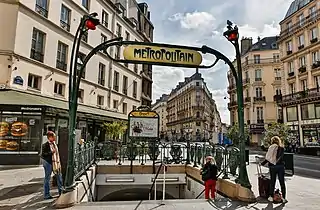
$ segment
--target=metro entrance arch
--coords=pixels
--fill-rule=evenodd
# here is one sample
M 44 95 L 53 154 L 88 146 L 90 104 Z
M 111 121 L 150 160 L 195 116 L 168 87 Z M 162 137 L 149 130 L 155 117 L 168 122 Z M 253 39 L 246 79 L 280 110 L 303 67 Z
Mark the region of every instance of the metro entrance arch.
M 237 66 L 237 71 L 230 60 L 220 52 L 207 46 L 197 47 L 173 45 L 158 43 L 150 43 L 131 41 L 125 41 L 120 37 L 102 43 L 94 48 L 84 59 L 80 68 L 78 70 L 77 59 L 79 56 L 79 51 L 80 41 L 85 32 L 89 30 L 95 30 L 96 26 L 100 24 L 97 18 L 97 13 L 93 13 L 88 15 L 83 16 L 80 23 L 75 37 L 71 54 L 71 61 L 69 79 L 69 132 L 68 155 L 68 164 L 66 178 L 65 182 L 66 192 L 72 191 L 74 186 L 74 153 L 75 131 L 77 107 L 77 100 L 81 78 L 76 76 L 82 74 L 88 61 L 98 52 L 104 50 L 109 58 L 116 62 L 138 64 L 142 64 L 177 67 L 206 69 L 214 67 L 220 60 L 224 61 L 230 68 L 236 81 L 237 88 L 238 110 L 240 149 L 240 160 L 239 177 L 236 181 L 242 186 L 251 189 L 251 185 L 248 176 L 246 167 L 244 129 L 243 97 L 242 76 L 240 53 L 238 40 L 239 35 L 237 26 L 232 27 L 232 23 L 227 21 L 228 29 L 223 35 L 233 44 L 236 50 Z M 124 47 L 123 54 L 123 58 L 114 58 L 109 54 L 107 49 L 113 46 Z M 209 54 L 215 56 L 214 62 L 210 65 L 202 65 L 203 59 L 202 54 Z

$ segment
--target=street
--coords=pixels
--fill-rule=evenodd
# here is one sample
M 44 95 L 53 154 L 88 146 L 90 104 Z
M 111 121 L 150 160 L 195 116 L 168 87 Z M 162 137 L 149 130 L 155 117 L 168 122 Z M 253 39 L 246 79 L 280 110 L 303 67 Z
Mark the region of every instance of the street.
M 316 157 L 301 155 L 294 155 L 294 171 L 295 175 L 297 175 L 307 177 L 320 179 L 320 157 Z M 267 152 L 261 151 L 254 151 L 250 150 L 250 154 L 265 155 L 266 153 Z

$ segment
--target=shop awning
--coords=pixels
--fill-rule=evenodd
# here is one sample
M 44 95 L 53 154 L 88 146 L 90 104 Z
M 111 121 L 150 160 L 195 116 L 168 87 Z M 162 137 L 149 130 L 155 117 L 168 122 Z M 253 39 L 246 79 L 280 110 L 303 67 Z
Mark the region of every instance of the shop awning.
M 36 105 L 45 106 L 59 109 L 68 110 L 68 102 L 64 100 L 55 99 L 38 95 L 12 90 L 3 90 L 1 91 L 0 92 L 0 104 L 3 105 L 30 105 L 28 106 Z M 122 119 L 126 120 L 127 119 L 127 115 L 120 113 L 110 111 L 93 107 L 80 104 L 78 106 L 78 112 L 86 114 L 95 115 L 96 115 L 109 118 Z

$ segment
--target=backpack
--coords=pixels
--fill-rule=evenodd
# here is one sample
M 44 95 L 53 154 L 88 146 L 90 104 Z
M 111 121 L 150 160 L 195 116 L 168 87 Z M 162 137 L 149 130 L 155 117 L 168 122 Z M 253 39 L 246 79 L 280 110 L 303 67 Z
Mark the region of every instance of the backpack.
M 208 167 L 204 169 L 201 173 L 202 177 L 202 181 L 206 181 L 210 179 L 210 167 Z

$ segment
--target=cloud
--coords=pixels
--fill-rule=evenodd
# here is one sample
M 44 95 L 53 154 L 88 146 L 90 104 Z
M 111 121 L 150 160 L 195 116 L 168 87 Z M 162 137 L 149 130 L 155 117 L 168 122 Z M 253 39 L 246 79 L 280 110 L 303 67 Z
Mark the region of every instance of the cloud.
M 204 0 L 161 0 L 142 0 L 148 4 L 151 12 L 151 19 L 155 27 L 154 38 L 155 42 L 194 46 L 201 47 L 203 44 L 209 46 L 223 53 L 233 61 L 235 54 L 233 46 L 222 36 L 225 29 L 227 18 L 239 26 L 240 37 L 252 37 L 254 42 L 259 37 L 278 35 L 280 29 L 278 24 L 284 17 L 290 4 L 294 0 L 242 0 L 241 2 L 232 0 L 216 0 L 212 1 Z M 223 122 L 229 123 L 229 112 L 227 108 L 228 101 L 223 98 L 228 95 L 226 89 L 228 85 L 227 78 L 228 67 L 223 62 L 219 62 L 217 65 L 210 69 L 204 69 L 200 70 L 204 79 L 212 93 L 215 100 Z M 153 66 L 153 99 L 154 101 L 164 93 L 168 94 L 179 82 L 184 80 L 184 77 L 191 76 L 195 71 L 195 69 L 162 67 Z M 213 60 L 205 55 L 203 63 L 209 63 Z

